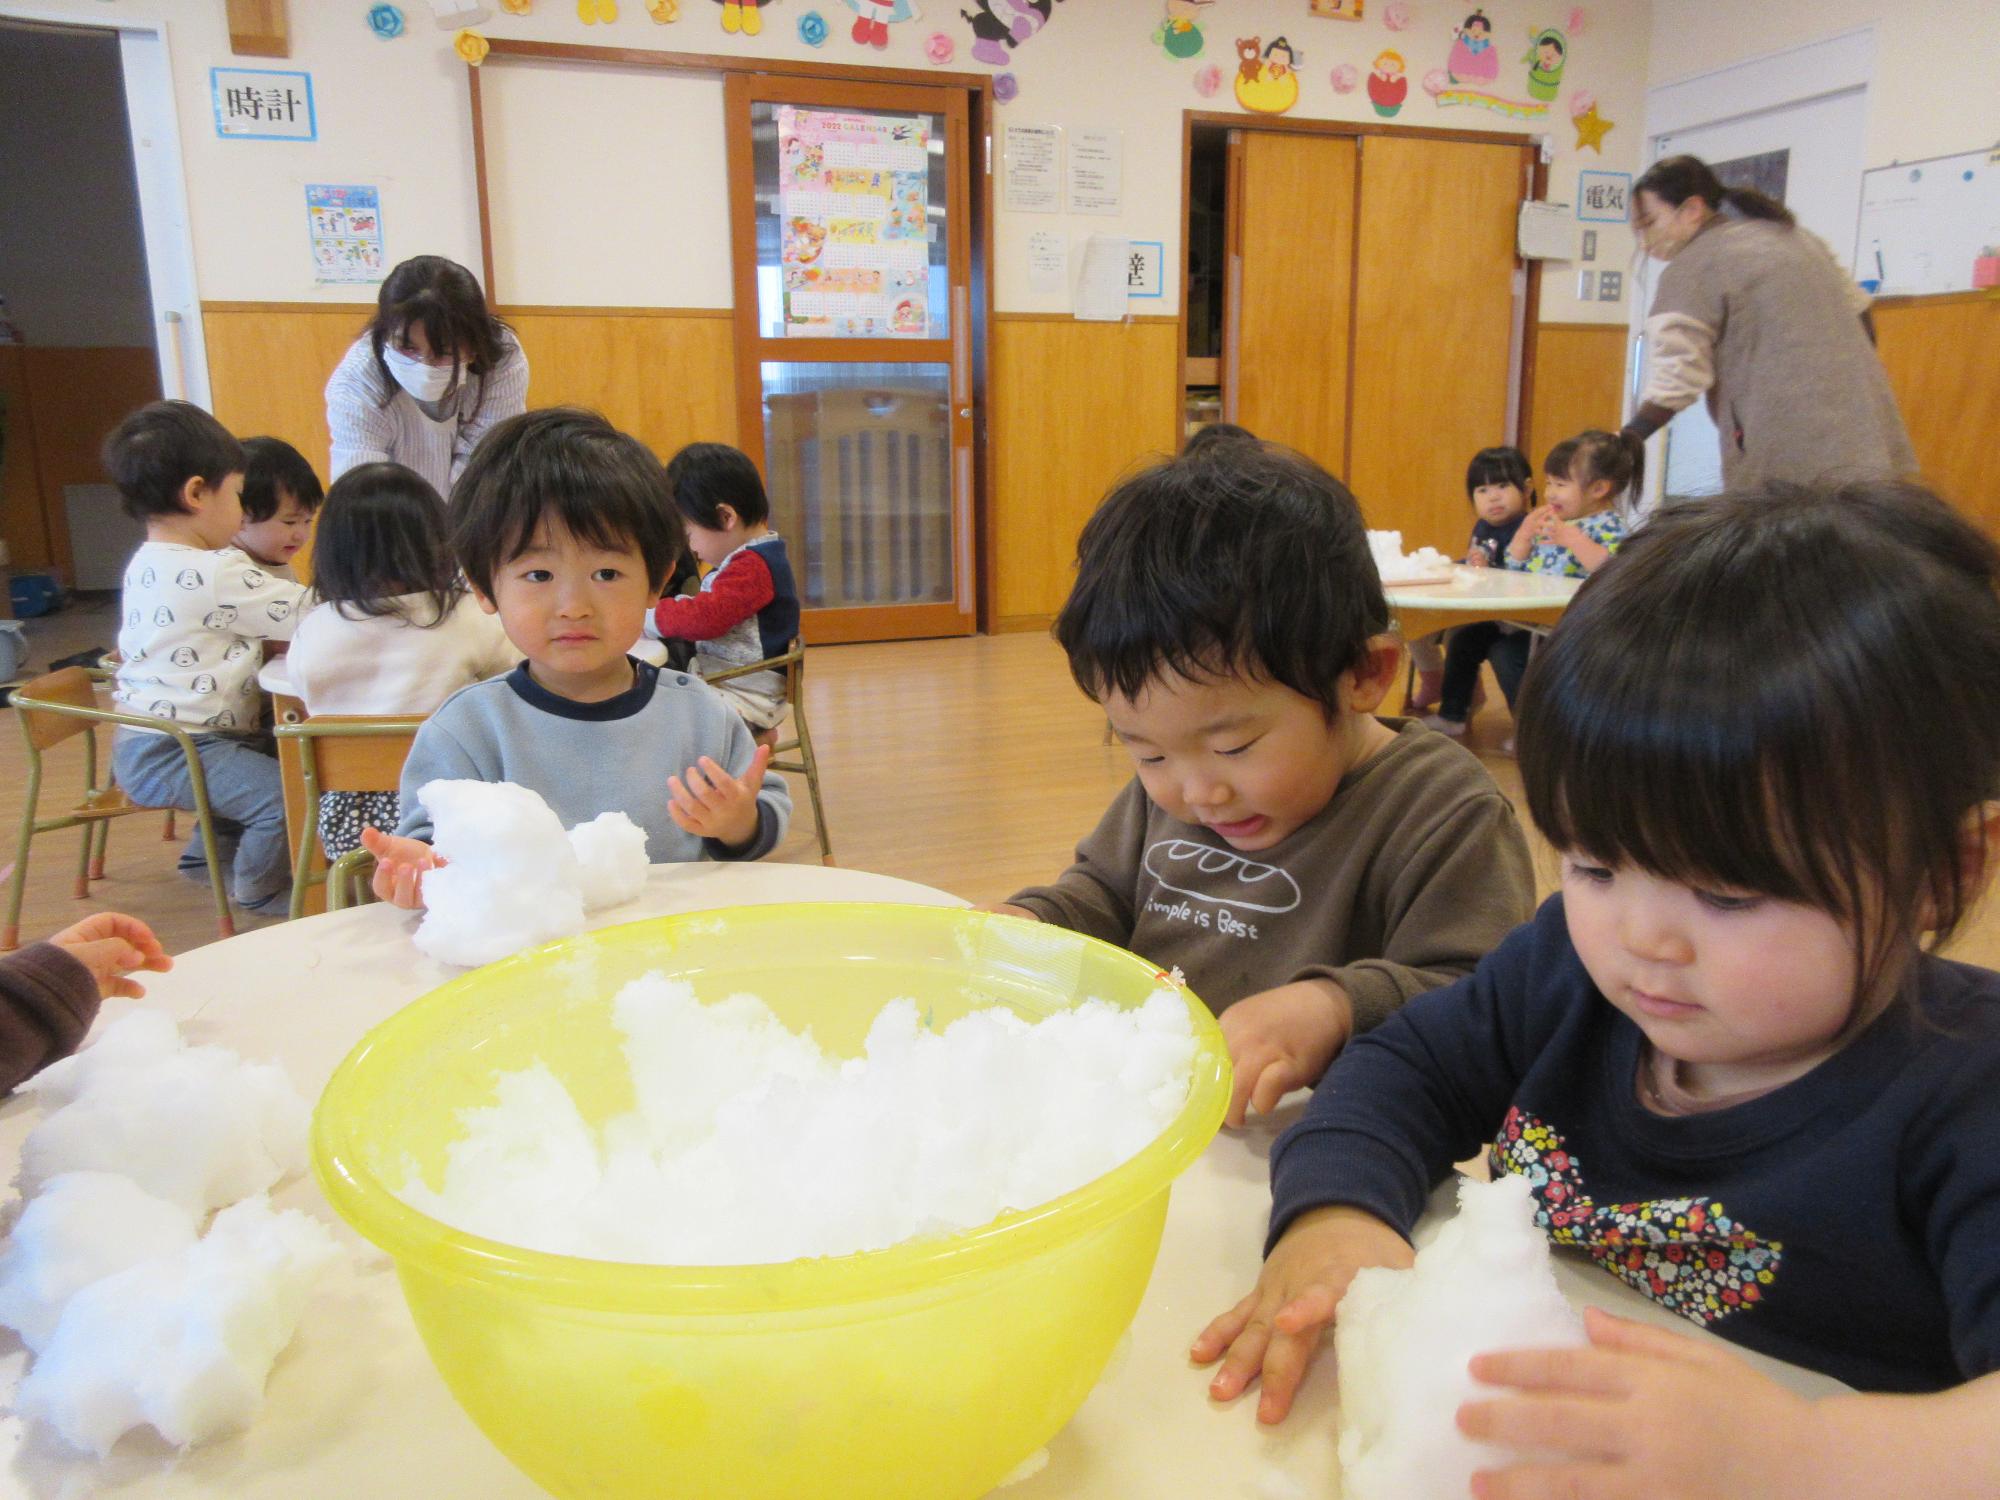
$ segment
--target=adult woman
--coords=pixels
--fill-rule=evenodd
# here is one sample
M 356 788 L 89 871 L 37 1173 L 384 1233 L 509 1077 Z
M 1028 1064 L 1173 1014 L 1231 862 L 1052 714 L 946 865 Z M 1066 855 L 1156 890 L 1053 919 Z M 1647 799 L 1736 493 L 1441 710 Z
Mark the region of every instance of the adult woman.
M 1721 435 L 1723 480 L 1728 489 L 1770 480 L 1884 479 L 1914 472 L 1915 456 L 1873 343 L 1867 297 L 1841 269 L 1822 240 L 1797 226 L 1788 209 L 1761 193 L 1724 187 L 1709 165 L 1691 156 L 1674 156 L 1655 164 L 1634 184 L 1633 221 L 1644 249 L 1667 264 L 1647 320 L 1648 371 L 1640 406 L 1626 430 L 1643 439 L 1703 394 Z
M 332 443 L 330 480 L 363 463 L 393 461 L 413 469 L 445 496 L 480 440 L 493 425 L 526 409 L 528 363 L 513 332 L 489 311 L 477 281 L 467 269 L 441 256 L 419 256 L 395 266 L 381 287 L 376 314 L 333 372 L 325 391 Z

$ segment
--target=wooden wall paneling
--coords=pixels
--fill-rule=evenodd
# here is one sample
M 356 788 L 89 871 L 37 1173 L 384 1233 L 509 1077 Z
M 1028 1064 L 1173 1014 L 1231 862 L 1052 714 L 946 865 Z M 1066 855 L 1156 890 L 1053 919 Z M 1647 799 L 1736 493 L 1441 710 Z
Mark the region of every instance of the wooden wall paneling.
M 2000 297 L 1976 293 L 1883 300 L 1875 308 L 1879 350 L 1913 443 L 1924 479 L 1993 534 L 2000 538 L 2000 473 L 1992 459 L 1996 436 L 2000 431 Z
M 1235 419 L 1260 436 L 1293 447 L 1339 475 L 1348 467 L 1347 412 L 1357 141 L 1351 138 L 1247 130 L 1243 132 L 1241 195 L 1232 193 L 1231 245 L 1241 247 L 1240 304 L 1235 323 L 1237 337 Z
M 1471 522 L 1463 487 L 1464 466 L 1476 450 L 1503 441 L 1506 424 L 1517 206 L 1522 196 L 1527 148 L 1372 134 L 1361 143 L 1359 236 L 1355 269 L 1355 349 L 1349 481 L 1372 527 L 1402 531 L 1406 549 L 1428 544 L 1455 555 L 1463 551 Z
M 1077 536 L 1106 490 L 1124 473 L 1151 458 L 1176 451 L 1181 419 L 1176 318 L 1096 324 L 1055 316 L 995 315 L 989 410 L 994 456 L 996 629 L 1040 628 L 1057 612 L 1069 590 Z
M 161 397 L 157 350 L 150 346 L 62 348 L 29 346 L 25 349 L 26 391 L 34 435 L 36 474 L 46 532 L 47 564 L 67 582 L 75 578 L 64 491 L 65 485 L 109 482 L 99 456 L 103 441 L 128 413 Z
M 27 349 L 20 345 L 0 345 L 0 402 L 4 402 L 4 451 L 0 451 L 0 536 L 8 545 L 11 569 L 16 572 L 46 568 L 51 557 L 47 518 L 44 513 L 33 421 L 28 395 Z
M 1553 445 L 1592 427 L 1616 431 L 1621 422 L 1629 331 L 1625 324 L 1540 324 L 1535 384 L 1524 433 L 1525 453 L 1539 476 L 1542 458 Z
M 203 307 L 213 413 L 238 437 L 275 436 L 295 446 L 325 480 L 331 456 L 323 390 L 334 369 L 374 312 L 372 304 L 210 303 Z
M 734 395 L 734 347 L 730 310 L 503 309 L 500 314 L 515 328 L 531 366 L 530 406 L 571 404 L 600 411 L 619 428 L 646 443 L 664 462 L 686 443 L 699 440 L 739 444 L 739 427 Z

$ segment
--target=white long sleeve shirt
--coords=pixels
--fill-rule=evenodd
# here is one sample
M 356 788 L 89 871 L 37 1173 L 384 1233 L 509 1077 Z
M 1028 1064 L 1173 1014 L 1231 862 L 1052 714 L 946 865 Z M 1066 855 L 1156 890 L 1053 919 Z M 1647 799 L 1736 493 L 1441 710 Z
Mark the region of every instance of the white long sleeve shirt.
M 292 683 L 309 714 L 426 716 L 461 688 L 511 670 L 523 655 L 507 639 L 498 617 L 484 612 L 473 598 L 465 595 L 441 622 L 427 626 L 417 623 L 435 620 L 434 606 L 425 594 L 412 594 L 389 602 L 402 606 L 404 613 L 353 618 L 328 602 L 311 607 L 297 627 L 286 662 Z

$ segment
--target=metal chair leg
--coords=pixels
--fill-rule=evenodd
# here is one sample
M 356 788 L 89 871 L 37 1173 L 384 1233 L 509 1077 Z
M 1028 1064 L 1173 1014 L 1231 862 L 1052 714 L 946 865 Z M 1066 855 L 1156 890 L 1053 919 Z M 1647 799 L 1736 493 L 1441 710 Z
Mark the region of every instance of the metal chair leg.
M 190 749 L 186 752 L 195 809 L 217 910 L 219 937 L 226 939 L 236 934 L 226 884 L 226 876 L 220 864 L 212 811 L 209 804 L 204 771 L 198 755 Z
M 97 822 L 94 849 L 87 877 L 93 881 L 100 881 L 105 878 L 105 863 L 108 847 L 108 835 L 111 819 L 105 818 Z
M 163 823 L 162 840 L 170 842 L 175 841 L 177 837 L 176 816 L 176 811 L 170 808 L 166 810 Z
M 35 828 L 42 768 L 40 754 L 31 753 L 23 814 L 9 888 L 7 911 L 4 931 L 0 931 L 0 951 L 12 952 L 19 947 L 20 915 L 24 898 L 30 848 Z

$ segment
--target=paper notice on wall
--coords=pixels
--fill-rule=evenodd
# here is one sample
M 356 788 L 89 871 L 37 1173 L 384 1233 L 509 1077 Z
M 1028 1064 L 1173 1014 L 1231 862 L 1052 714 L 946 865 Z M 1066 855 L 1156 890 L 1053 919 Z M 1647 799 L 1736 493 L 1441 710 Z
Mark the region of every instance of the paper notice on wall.
M 1072 213 L 1116 215 L 1121 209 L 1122 146 L 1120 131 L 1113 130 L 1077 129 L 1072 132 L 1069 155 L 1068 206 Z
M 384 279 L 384 247 L 378 189 L 372 186 L 308 184 L 306 190 L 309 233 L 314 279 L 319 284 L 377 283 Z
M 1010 212 L 1056 212 L 1059 207 L 1062 153 L 1062 127 L 1046 125 L 1009 125 L 1005 127 L 1003 138 L 1004 206 Z
M 1028 281 L 1031 292 L 1042 294 L 1059 294 L 1068 290 L 1068 251 L 1065 237 L 1060 233 L 1048 231 L 1033 231 L 1028 235 L 1027 256 Z
M 778 210 L 786 330 L 796 335 L 832 337 L 924 337 L 929 331 L 928 211 L 929 129 L 927 118 L 813 110 L 782 104 L 778 109 Z
M 1520 203 L 1517 226 L 1517 249 L 1521 258 L 1529 260 L 1574 260 L 1577 254 L 1577 233 L 1568 203 L 1552 203 L 1529 200 Z
M 1123 320 L 1127 311 L 1127 265 L 1131 245 L 1126 238 L 1093 234 L 1085 237 L 1073 313 L 1078 320 L 1109 321 Z

